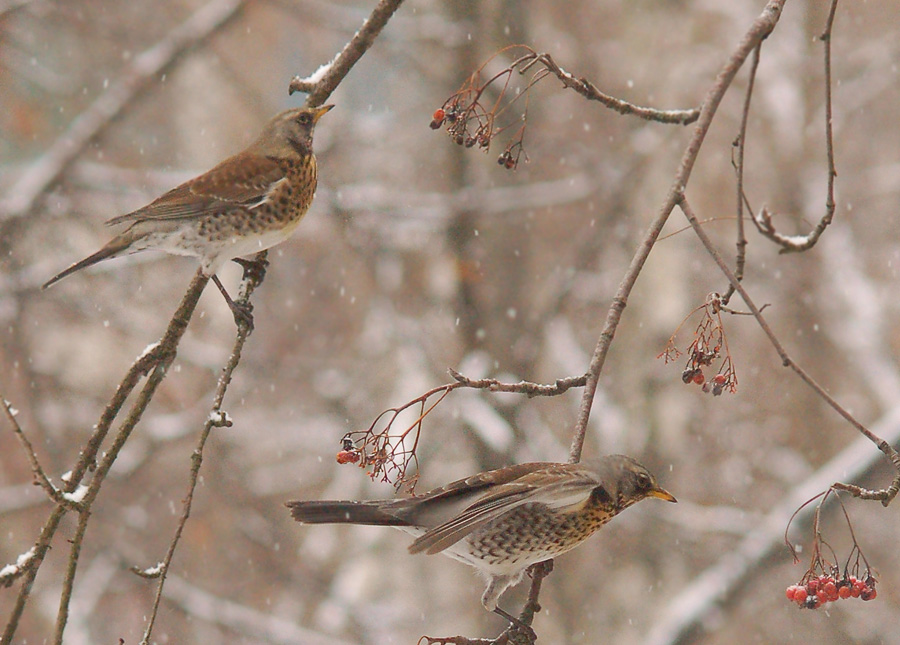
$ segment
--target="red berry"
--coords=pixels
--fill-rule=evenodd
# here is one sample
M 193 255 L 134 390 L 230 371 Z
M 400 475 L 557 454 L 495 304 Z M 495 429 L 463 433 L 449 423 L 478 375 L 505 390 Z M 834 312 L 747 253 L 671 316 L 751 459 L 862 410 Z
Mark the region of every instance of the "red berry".
M 705 381 L 705 377 L 701 370 L 697 370 L 692 378 L 692 382 L 697 385 L 702 385 Z
M 433 118 L 430 124 L 431 128 L 436 130 L 440 128 L 443 124 L 445 119 L 445 113 L 442 108 L 438 108 L 433 114 Z
M 792 585 L 786 588 L 786 598 L 789 600 L 793 601 L 795 599 L 796 585 Z
M 819 582 L 817 578 L 813 578 L 808 581 L 807 585 L 807 589 L 812 595 L 817 591 Z
M 823 589 L 819 589 L 816 593 L 815 595 L 819 602 L 819 603 L 824 604 L 829 601 L 827 595 Z
M 861 593 L 861 588 L 854 584 L 850 588 L 850 596 L 853 598 L 858 598 Z
M 835 584 L 832 580 L 828 579 L 825 583 L 823 588 L 826 594 L 830 596 L 834 593 L 836 593 L 837 589 Z
M 727 377 L 723 374 L 717 374 L 712 378 L 714 385 L 724 386 L 727 382 Z
M 796 603 L 800 604 L 804 603 L 807 599 L 808 595 L 806 588 L 798 585 L 793 588 L 795 589 L 793 598 Z
M 851 597 L 851 586 L 845 585 L 839 588 L 838 592 L 839 598 L 844 599 Z
M 875 599 L 877 595 L 877 592 L 875 588 L 867 588 L 861 592 L 860 596 L 863 601 L 869 601 Z
M 359 461 L 360 457 L 359 453 L 355 451 L 342 450 L 336 454 L 336 460 L 338 464 L 356 463 Z

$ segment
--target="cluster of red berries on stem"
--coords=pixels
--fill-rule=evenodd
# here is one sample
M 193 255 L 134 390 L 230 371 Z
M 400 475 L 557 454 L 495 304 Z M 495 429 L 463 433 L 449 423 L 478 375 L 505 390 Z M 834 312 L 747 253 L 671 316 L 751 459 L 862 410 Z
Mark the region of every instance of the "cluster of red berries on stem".
M 720 396 L 723 392 L 726 386 L 731 385 L 729 378 L 726 374 L 720 373 L 716 374 L 713 378 L 707 381 L 702 369 L 698 367 L 694 368 L 688 367 L 682 372 L 682 379 L 685 384 L 694 384 L 700 386 L 704 393 L 711 393 L 715 396 Z
M 875 578 L 868 573 L 864 579 L 857 579 L 853 574 L 839 579 L 829 575 L 823 575 L 812 577 L 804 584 L 790 585 L 786 590 L 787 599 L 797 604 L 802 608 L 815 609 L 829 602 L 851 598 L 860 598 L 866 602 L 875 599 L 877 595 Z

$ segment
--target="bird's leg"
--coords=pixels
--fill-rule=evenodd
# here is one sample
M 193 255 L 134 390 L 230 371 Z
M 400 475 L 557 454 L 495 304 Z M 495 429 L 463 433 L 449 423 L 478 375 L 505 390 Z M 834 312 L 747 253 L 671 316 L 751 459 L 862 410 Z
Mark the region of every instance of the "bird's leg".
M 510 624 L 512 628 L 525 635 L 531 644 L 537 642 L 537 635 L 531 626 L 525 623 L 516 617 L 510 614 L 499 607 L 494 607 L 493 612 L 506 619 Z
M 250 278 L 258 284 L 263 281 L 268 264 L 268 260 L 264 258 L 260 259 L 249 259 L 238 257 L 231 260 L 242 267 L 244 271 L 244 278 Z
M 251 331 L 254 326 L 251 303 L 239 304 L 234 301 L 227 292 L 218 277 L 214 274 L 211 278 L 214 283 L 220 291 L 233 314 L 236 324 L 240 325 L 243 321 Z

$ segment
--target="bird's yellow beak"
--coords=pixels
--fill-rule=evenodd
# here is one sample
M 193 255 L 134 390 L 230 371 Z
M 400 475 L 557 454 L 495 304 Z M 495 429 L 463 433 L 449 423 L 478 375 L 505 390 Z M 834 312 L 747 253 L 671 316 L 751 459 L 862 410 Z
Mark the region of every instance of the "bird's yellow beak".
M 648 496 L 658 498 L 670 502 L 677 503 L 676 498 L 672 494 L 665 490 L 661 488 L 657 488 L 648 492 Z
M 314 124 L 326 113 L 334 107 L 333 103 L 328 105 L 322 106 L 315 110 L 313 118 L 313 122 Z

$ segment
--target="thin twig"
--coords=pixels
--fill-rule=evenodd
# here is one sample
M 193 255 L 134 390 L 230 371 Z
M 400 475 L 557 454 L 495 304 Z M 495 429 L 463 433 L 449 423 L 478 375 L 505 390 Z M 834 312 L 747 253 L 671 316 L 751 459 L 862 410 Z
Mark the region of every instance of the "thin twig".
M 560 67 L 548 53 L 537 54 L 537 59 L 562 82 L 565 87 L 574 90 L 589 100 L 594 100 L 623 115 L 632 115 L 647 120 L 671 124 L 687 125 L 694 122 L 699 118 L 701 110 L 697 108 L 685 110 L 662 110 L 638 106 L 604 93 L 597 88 L 593 83 L 585 78 L 577 78 Z
M 96 468 L 89 486 L 80 500 L 83 521 L 87 522 L 89 510 L 119 453 L 145 410 L 175 357 L 176 350 L 208 279 L 199 269 L 160 342 L 152 346 L 134 362 L 114 396 L 114 402 L 121 401 L 115 406 L 107 406 L 93 435 L 87 448 L 83 450 L 77 466 L 65 480 L 64 491 L 71 494 L 80 485 L 89 465 L 93 464 L 99 445 L 107 433 L 99 428 L 105 424 L 107 430 L 116 418 L 125 400 L 146 369 L 155 364 L 142 390 Z M 58 503 L 48 518 L 34 547 L 35 555 L 26 572 L 12 612 L 8 620 L 0 643 L 11 643 L 28 600 L 34 580 L 62 519 L 71 505 Z M 73 584 L 83 531 L 73 539 L 68 567 L 63 582 L 64 589 Z M 61 622 L 57 627 L 64 628 L 65 610 L 61 604 Z M 60 631 L 56 638 L 63 638 Z
M 553 384 L 541 384 L 522 380 L 516 383 L 505 383 L 492 378 L 476 379 L 471 379 L 450 368 L 449 372 L 459 386 L 476 389 L 486 389 L 493 392 L 500 392 L 524 394 L 530 398 L 538 396 L 557 396 L 574 387 L 583 387 L 587 380 L 587 374 L 557 379 Z
M 805 235 L 784 235 L 776 229 L 770 212 L 765 206 L 756 214 L 750 213 L 758 231 L 764 236 L 779 245 L 782 253 L 807 251 L 816 244 L 824 231 L 832 222 L 836 206 L 834 196 L 834 183 L 837 175 L 834 161 L 833 128 L 831 55 L 831 39 L 838 0 L 832 0 L 825 28 L 820 38 L 823 42 L 824 57 L 825 115 L 825 139 L 827 163 L 827 182 L 825 212 L 812 231 Z
M 774 29 L 779 19 L 785 0 L 770 0 L 759 17 L 755 21 L 719 73 L 701 107 L 701 113 L 693 134 L 684 152 L 673 182 L 657 215 L 646 234 L 620 284 L 607 315 L 606 321 L 593 353 L 571 445 L 569 460 L 574 463 L 580 460 L 594 398 L 605 359 L 633 287 L 660 233 L 688 183 L 697 156 L 719 105 L 735 76 L 749 55 Z
M 75 574 L 81 553 L 81 549 L 91 513 L 88 504 L 79 513 L 79 518 L 75 533 L 72 539 L 65 573 L 63 577 L 54 637 L 54 645 L 62 645 L 65 628 L 68 618 L 74 585 Z
M 164 559 L 159 565 L 160 573 L 153 604 L 142 641 L 143 645 L 149 643 L 153 627 L 155 623 L 169 568 L 184 529 L 190 516 L 194 494 L 198 482 L 203 459 L 203 452 L 212 428 L 229 424 L 222 410 L 222 404 L 235 370 L 239 364 L 244 346 L 252 330 L 247 320 L 239 319 L 237 333 L 230 356 L 222 371 L 214 394 L 210 412 L 198 439 L 197 445 L 192 453 L 188 489 L 184 499 L 182 513 Z M 237 303 L 244 306 L 249 305 L 251 295 L 264 279 L 265 258 L 259 267 L 245 266 L 244 276 L 239 291 Z
M 746 259 L 746 251 L 747 241 L 744 228 L 744 163 L 746 144 L 746 136 L 752 96 L 761 53 L 761 43 L 753 50 L 747 88 L 745 95 L 739 132 L 736 141 L 736 153 L 734 161 L 734 165 L 736 176 L 737 209 L 736 228 L 736 243 L 735 274 L 739 281 L 743 279 L 743 275 Z M 730 284 L 722 299 L 723 304 L 727 305 L 734 292 L 734 288 Z
M 67 504 L 67 501 L 60 490 L 53 485 L 41 466 L 33 446 L 22 430 L 16 418 L 15 412 L 9 402 L 0 393 L 0 404 L 1 402 L 8 420 L 12 426 L 14 433 L 23 447 L 29 460 L 35 480 L 47 494 L 51 499 L 59 504 Z

